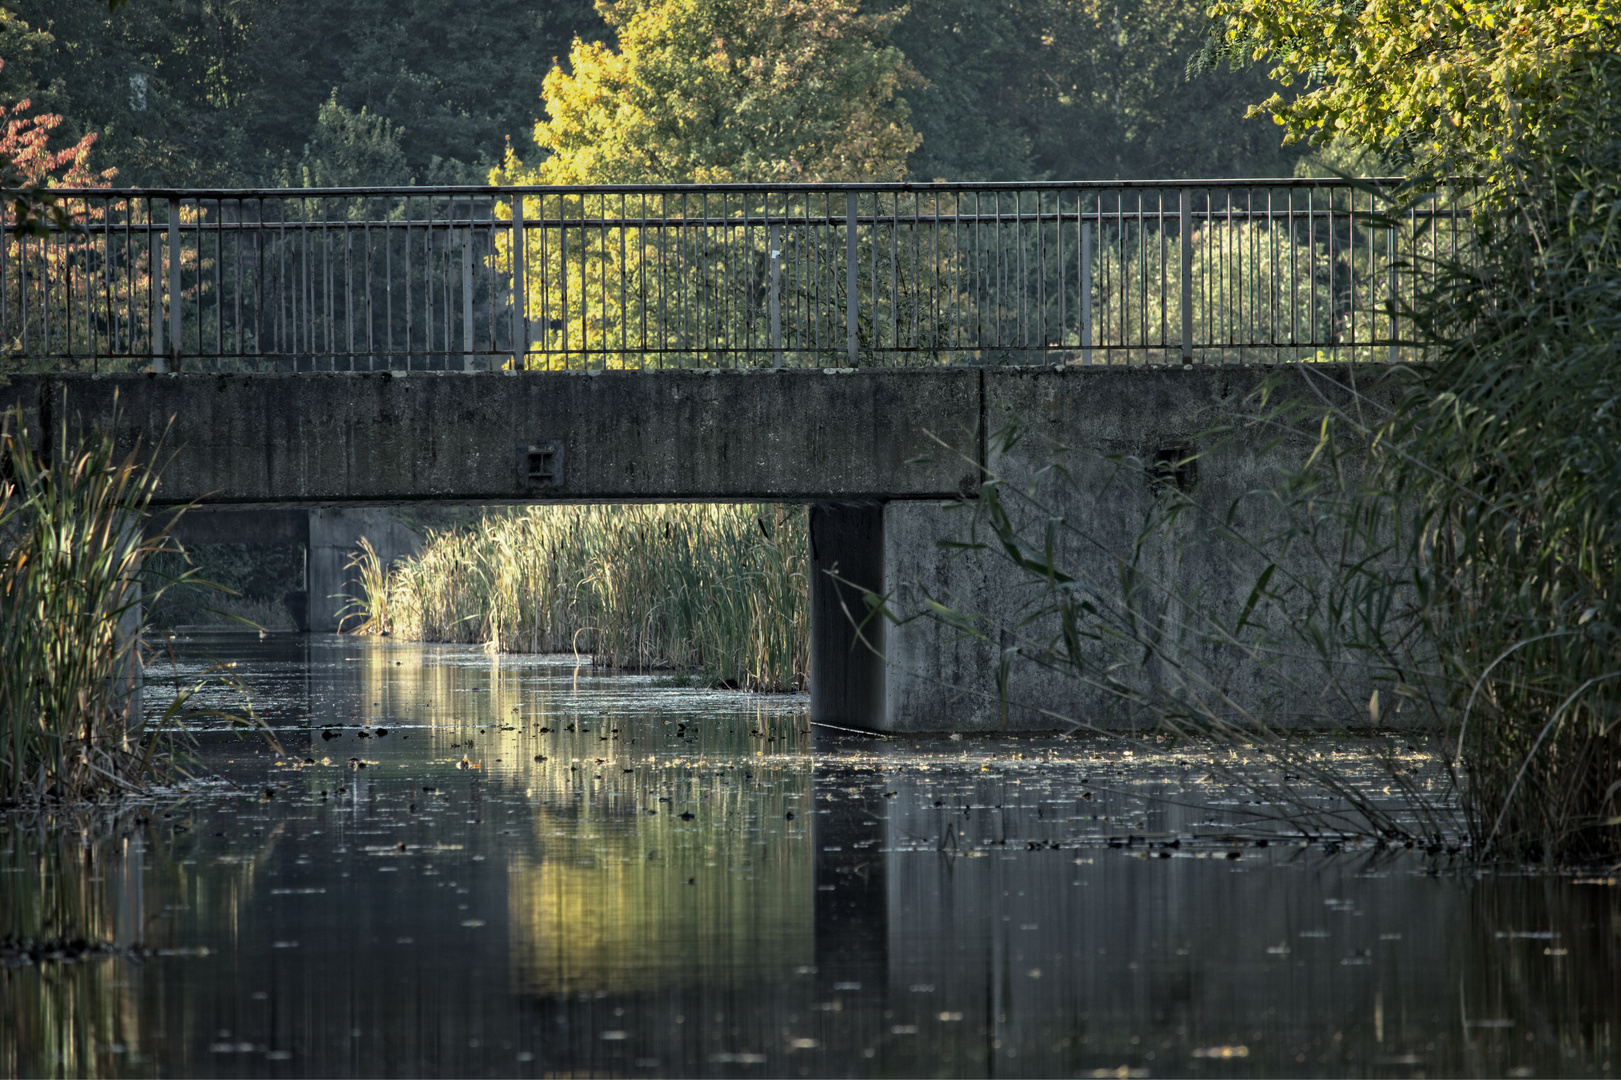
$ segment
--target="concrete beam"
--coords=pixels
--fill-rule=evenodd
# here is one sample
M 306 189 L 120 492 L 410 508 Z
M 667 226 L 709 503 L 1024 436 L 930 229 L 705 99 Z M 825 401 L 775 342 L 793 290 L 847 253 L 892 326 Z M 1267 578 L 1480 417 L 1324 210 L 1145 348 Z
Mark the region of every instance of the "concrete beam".
M 146 531 L 151 535 L 164 528 L 183 545 L 232 543 L 243 544 L 307 545 L 309 538 L 309 513 L 300 510 L 224 509 L 197 507 L 181 512 L 167 511 L 150 515 Z
M 163 502 L 274 506 L 353 506 L 423 502 L 805 501 L 951 497 L 975 477 L 981 374 L 977 368 L 910 370 L 422 374 L 358 373 L 17 376 L 0 389 L 0 408 L 19 403 L 51 434 L 65 417 L 70 431 L 116 425 L 121 443 L 163 446 Z M 915 460 L 939 437 L 938 466 Z

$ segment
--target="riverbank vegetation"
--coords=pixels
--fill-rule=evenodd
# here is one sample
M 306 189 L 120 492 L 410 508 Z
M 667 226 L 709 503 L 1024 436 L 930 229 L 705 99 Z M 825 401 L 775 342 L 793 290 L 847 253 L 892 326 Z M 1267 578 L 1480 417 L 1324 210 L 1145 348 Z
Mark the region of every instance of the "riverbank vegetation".
M 951 628 L 1001 645 L 1005 664 L 1036 664 L 1072 675 L 1142 722 L 1262 749 L 1244 778 L 1279 808 L 1303 805 L 1300 783 L 1336 786 L 1335 771 L 1314 759 L 1289 729 L 1304 715 L 1343 730 L 1387 734 L 1365 743 L 1420 815 L 1399 829 L 1371 803 L 1357 808 L 1369 832 L 1469 848 L 1475 857 L 1558 865 L 1610 864 L 1621 857 L 1621 535 L 1621 432 L 1617 431 L 1621 250 L 1614 223 L 1621 208 L 1621 41 L 1612 5 L 1437 4 L 1428 23 L 1399 3 L 1346 8 L 1340 25 L 1322 25 L 1320 7 L 1304 0 L 1217 4 L 1240 58 L 1269 58 L 1280 76 L 1328 75 L 1295 104 L 1267 106 L 1299 136 L 1327 139 L 1363 131 L 1373 152 L 1406 159 L 1419 173 L 1392 211 L 1423 205 L 1442 182 L 1471 192 L 1473 239 L 1464 252 L 1410 259 L 1407 270 L 1426 283 L 1400 317 L 1436 361 L 1392 372 L 1294 372 L 1316 391 L 1285 398 L 1276 379 L 1252 402 L 1244 422 L 1205 435 L 1184 461 L 1149 463 L 1124 454 L 1109 463 L 1154 493 L 1134 538 L 1120 545 L 1065 520 L 1067 468 L 1050 468 L 1033 481 L 989 475 L 975 510 L 985 539 L 1009 553 L 1040 596 L 1007 617 L 967 611 L 937 613 Z M 1210 505 L 1166 477 L 1192 476 L 1198 455 L 1292 439 L 1302 464 L 1226 506 Z M 1421 742 L 1452 779 L 1444 799 L 1419 790 L 1391 747 Z M 1231 581 L 1190 581 L 1178 571 L 1196 560 L 1226 565 Z M 1383 47 L 1389 21 L 1428 41 Z
M 12 411 L 0 419 L 0 804 L 42 799 L 73 800 L 130 792 L 173 776 L 187 735 L 178 721 L 191 693 L 177 688 L 172 704 L 150 717 L 142 713 L 145 658 L 141 641 L 143 595 L 160 594 L 164 583 L 145 570 L 145 561 L 174 548 L 165 535 L 145 536 L 142 527 L 159 478 L 136 449 L 121 455 L 110 436 L 95 433 L 70 442 L 65 427 L 54 435 L 55 453 L 43 454 L 37 439 Z
M 419 555 L 386 572 L 369 550 L 359 558 L 367 599 L 349 624 L 361 632 L 386 632 L 414 640 L 481 643 L 510 652 L 578 652 L 617 669 L 692 673 L 713 685 L 778 692 L 803 688 L 808 672 L 808 596 L 806 518 L 802 507 L 672 504 L 617 506 L 540 506 L 489 514 L 475 526 L 438 533 Z

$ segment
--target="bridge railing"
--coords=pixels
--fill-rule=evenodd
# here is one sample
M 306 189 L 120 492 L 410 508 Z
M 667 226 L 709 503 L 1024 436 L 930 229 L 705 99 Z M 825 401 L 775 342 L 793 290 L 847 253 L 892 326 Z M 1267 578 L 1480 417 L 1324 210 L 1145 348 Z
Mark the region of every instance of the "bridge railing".
M 1111 184 L 934 184 L 239 190 L 65 190 L 59 193 L 76 226 L 41 237 L 17 234 L 8 221 L 0 248 L 0 365 L 41 370 L 437 370 L 1099 363 L 1206 363 L 1311 359 L 1410 360 L 1421 356 L 1400 313 L 1433 259 L 1467 254 L 1467 210 L 1460 198 L 1442 195 L 1393 212 L 1381 194 L 1395 181 L 1262 180 Z

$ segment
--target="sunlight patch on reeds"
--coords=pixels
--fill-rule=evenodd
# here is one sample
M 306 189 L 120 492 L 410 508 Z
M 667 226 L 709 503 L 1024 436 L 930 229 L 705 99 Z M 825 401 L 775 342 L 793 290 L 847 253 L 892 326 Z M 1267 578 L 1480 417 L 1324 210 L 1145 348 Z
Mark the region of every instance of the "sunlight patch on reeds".
M 637 671 L 670 670 L 698 672 L 717 685 L 779 693 L 804 687 L 808 669 L 808 573 L 805 513 L 802 508 L 748 505 L 669 504 L 620 506 L 539 506 L 488 515 L 476 528 L 436 535 L 419 555 L 384 575 L 374 555 L 364 551 L 358 560 L 366 593 L 359 629 L 426 641 L 480 643 L 511 653 L 579 652 L 609 666 Z

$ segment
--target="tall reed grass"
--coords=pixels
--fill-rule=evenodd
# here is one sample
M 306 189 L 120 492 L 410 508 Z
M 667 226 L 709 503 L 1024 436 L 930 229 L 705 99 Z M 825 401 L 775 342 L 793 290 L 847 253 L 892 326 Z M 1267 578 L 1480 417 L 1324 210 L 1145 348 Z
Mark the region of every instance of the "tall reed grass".
M 178 689 L 170 705 L 150 719 L 142 713 L 143 659 L 141 640 L 143 589 L 157 593 L 164 586 L 145 571 L 146 559 L 174 548 L 167 535 L 146 536 L 142 530 L 159 478 L 137 449 L 121 456 L 110 434 L 97 432 L 72 442 L 64 423 L 55 433 L 54 452 L 44 455 L 18 412 L 0 416 L 0 804 L 36 799 L 78 799 L 134 790 L 171 773 L 184 732 L 178 718 L 193 690 Z
M 428 641 L 484 643 L 511 652 L 581 652 L 617 669 L 694 671 L 716 685 L 775 692 L 805 687 L 808 673 L 808 575 L 806 517 L 802 508 L 747 505 L 536 506 L 488 516 L 476 528 L 440 533 L 417 556 L 386 574 L 373 553 L 364 550 L 358 560 L 367 599 L 357 613 L 357 629 Z

